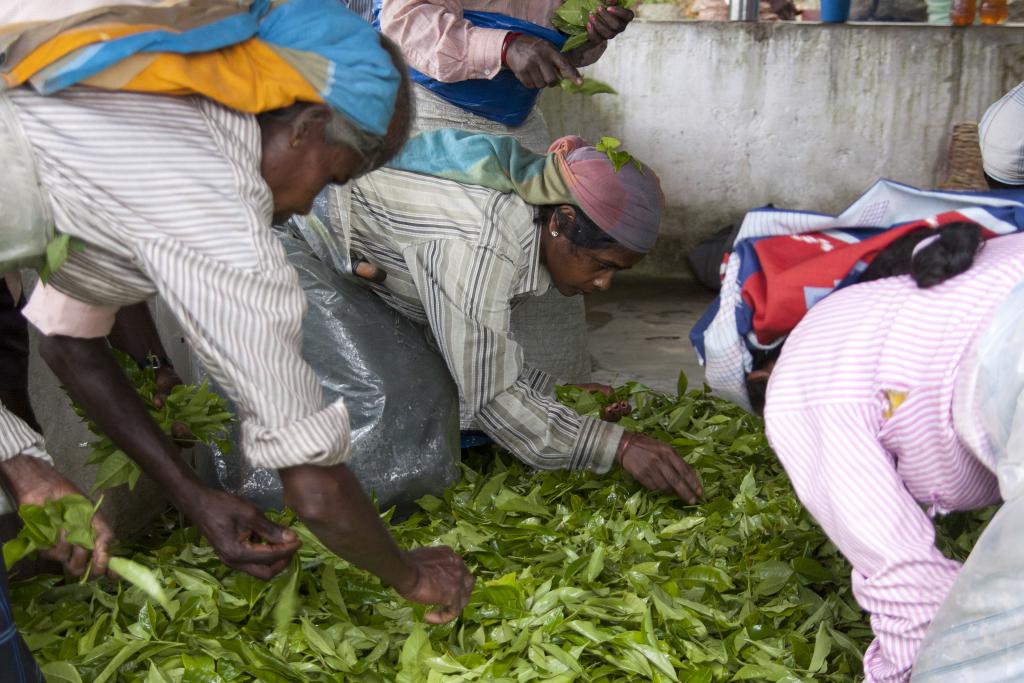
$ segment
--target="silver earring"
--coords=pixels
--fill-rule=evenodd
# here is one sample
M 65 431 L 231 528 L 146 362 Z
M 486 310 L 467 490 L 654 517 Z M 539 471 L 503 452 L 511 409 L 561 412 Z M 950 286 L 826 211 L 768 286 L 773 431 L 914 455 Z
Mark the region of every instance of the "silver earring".
M 559 232 L 557 231 L 551 231 L 550 233 L 552 237 L 556 238 L 559 236 Z

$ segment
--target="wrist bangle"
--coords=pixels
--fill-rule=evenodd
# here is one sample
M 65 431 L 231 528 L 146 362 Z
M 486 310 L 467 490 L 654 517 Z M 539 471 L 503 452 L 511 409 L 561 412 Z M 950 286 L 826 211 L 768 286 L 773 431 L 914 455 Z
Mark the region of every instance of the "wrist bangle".
M 144 361 L 138 361 L 139 369 L 151 369 L 156 370 L 163 368 L 173 369 L 173 366 L 169 359 L 164 356 L 158 356 L 154 354 L 149 354 Z
M 626 431 L 619 443 L 616 455 L 616 459 L 621 466 L 626 450 L 629 448 L 631 443 L 637 435 L 637 433 Z
M 503 41 L 501 51 L 501 65 L 503 68 L 508 66 L 506 61 L 508 48 L 514 39 L 522 35 L 520 32 L 508 32 Z

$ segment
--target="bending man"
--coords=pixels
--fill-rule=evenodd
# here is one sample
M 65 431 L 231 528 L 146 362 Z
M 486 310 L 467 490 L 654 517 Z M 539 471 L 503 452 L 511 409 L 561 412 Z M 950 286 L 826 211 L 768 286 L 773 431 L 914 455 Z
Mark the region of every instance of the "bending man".
M 16 115 L 5 134 L 24 135 L 57 229 L 87 243 L 30 300 L 24 314 L 44 334 L 40 350 L 63 383 L 101 428 L 167 490 L 170 499 L 196 523 L 227 564 L 266 578 L 284 567 L 295 543 L 261 544 L 261 524 L 230 495 L 204 488 L 151 419 L 114 362 L 103 341 L 118 308 L 160 294 L 208 370 L 240 408 L 245 456 L 253 463 L 281 471 L 287 501 L 327 547 L 393 586 L 406 598 L 440 606 L 427 618 L 443 622 L 455 617 L 467 601 L 473 581 L 460 558 L 445 547 L 403 552 L 396 546 L 344 461 L 349 455 L 348 419 L 341 401 L 324 407 L 320 385 L 300 354 L 300 326 L 306 302 L 283 252 L 270 230 L 271 222 L 308 210 L 314 196 L 328 183 L 343 183 L 378 166 L 403 144 L 408 126 L 408 91 L 399 54 L 367 25 L 332 0 L 299 0 L 242 8 L 228 5 L 196 20 L 224 21 L 215 36 L 233 49 L 220 54 L 189 31 L 157 32 L 194 60 L 196 68 L 181 70 L 179 52 L 161 53 L 133 63 L 133 87 L 209 94 L 173 97 L 77 86 L 46 97 L 22 87 L 5 94 Z M 56 63 L 46 83 L 55 89 L 67 79 L 106 88 L 119 79 L 88 68 L 108 54 L 101 49 L 84 55 L 69 73 Z M 231 60 L 244 50 L 258 50 L 269 73 L 202 81 L 204 74 L 254 62 Z M 180 8 L 155 8 L 130 14 L 146 30 Z M 222 104 L 256 97 L 268 110 L 257 117 Z M 111 8 L 107 21 L 125 16 L 123 8 Z M 81 19 L 91 28 L 96 15 Z

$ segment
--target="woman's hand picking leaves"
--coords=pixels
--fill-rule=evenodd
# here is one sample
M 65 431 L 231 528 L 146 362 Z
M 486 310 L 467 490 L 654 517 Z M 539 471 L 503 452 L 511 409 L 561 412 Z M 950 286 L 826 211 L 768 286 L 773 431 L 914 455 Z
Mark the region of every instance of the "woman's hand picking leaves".
M 558 85 L 562 79 L 567 79 L 577 85 L 582 85 L 584 79 L 567 56 L 558 51 L 549 41 L 525 34 L 512 37 L 506 52 L 505 64 L 525 87 L 538 89 Z
M 395 586 L 396 590 L 405 598 L 413 602 L 438 606 L 433 610 L 426 613 L 425 618 L 431 624 L 442 624 L 454 620 L 462 611 L 468 602 L 475 583 L 475 579 L 460 556 L 447 546 L 432 546 L 419 548 L 404 553 L 404 558 L 415 571 L 415 581 L 408 586 Z
M 680 457 L 670 445 L 641 434 L 626 433 L 620 443 L 616 458 L 623 469 L 649 490 L 666 493 L 674 493 L 681 499 L 690 504 L 695 504 L 704 493 L 696 471 Z
M 599 5 L 588 17 L 586 29 L 587 39 L 586 43 L 569 51 L 570 60 L 575 66 L 580 67 L 588 66 L 596 62 L 603 54 L 607 47 L 607 41 L 622 33 L 635 16 L 634 12 L 620 5 L 619 0 L 608 0 L 603 4 Z

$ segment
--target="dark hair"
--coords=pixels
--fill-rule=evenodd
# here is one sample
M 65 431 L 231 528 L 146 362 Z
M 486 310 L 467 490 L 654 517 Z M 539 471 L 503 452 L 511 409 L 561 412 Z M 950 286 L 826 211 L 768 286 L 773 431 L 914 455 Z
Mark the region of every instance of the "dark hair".
M 874 259 L 858 280 L 859 283 L 890 277 L 910 274 L 920 288 L 930 288 L 966 271 L 971 267 L 982 240 L 981 228 L 977 224 L 968 222 L 958 222 L 945 225 L 937 229 L 923 228 L 901 236 L 876 255 Z M 745 379 L 745 387 L 753 412 L 758 415 L 763 415 L 769 376 L 759 376 L 752 379 L 749 372 Z M 751 349 L 752 361 L 752 371 L 763 370 L 780 356 L 784 343 L 780 343 L 772 349 Z M 922 241 L 934 235 L 937 239 L 914 254 L 914 248 Z
M 763 415 L 766 399 L 767 388 L 770 377 L 768 375 L 750 378 L 749 372 L 745 379 L 745 386 L 752 410 L 757 415 Z M 773 349 L 751 349 L 752 363 L 752 371 L 762 370 L 779 358 L 784 344 L 780 342 Z
M 574 221 L 558 210 L 561 205 L 546 205 L 539 207 L 537 220 L 542 229 L 546 228 L 553 214 L 559 231 L 576 247 L 592 250 L 602 250 L 618 245 L 617 241 L 599 227 L 578 207 L 573 207 L 577 213 Z
M 861 283 L 882 278 L 910 274 L 920 288 L 931 288 L 968 270 L 971 266 L 982 242 L 981 228 L 978 224 L 967 222 L 954 222 L 935 229 L 924 228 L 902 236 L 880 252 L 857 281 Z M 934 242 L 922 248 L 914 255 L 914 249 L 921 241 L 936 235 Z
M 1001 190 L 1005 189 L 1012 190 L 1019 190 L 1023 188 L 1020 184 L 1010 184 L 999 181 L 992 177 L 988 173 L 984 173 L 985 179 L 990 190 Z

